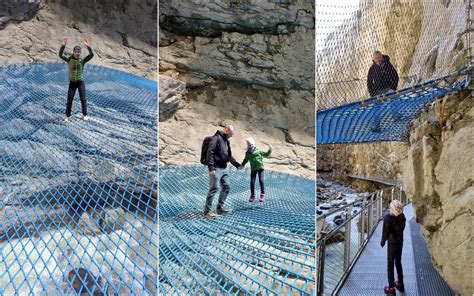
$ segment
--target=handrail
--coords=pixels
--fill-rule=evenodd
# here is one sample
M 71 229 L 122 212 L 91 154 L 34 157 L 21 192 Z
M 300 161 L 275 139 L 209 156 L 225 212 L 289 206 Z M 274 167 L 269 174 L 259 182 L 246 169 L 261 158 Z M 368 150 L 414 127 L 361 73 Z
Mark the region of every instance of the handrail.
M 317 295 L 333 295 L 338 291 L 350 272 L 352 268 L 376 229 L 379 222 L 383 216 L 384 210 L 392 200 L 396 197 L 405 204 L 407 203 L 406 195 L 401 187 L 394 186 L 373 192 L 369 195 L 334 210 L 328 212 L 323 215 L 318 216 L 317 223 L 339 212 L 344 213 L 345 219 L 336 227 L 322 237 L 317 240 L 318 255 L 317 268 L 317 278 L 318 282 L 317 289 Z M 353 213 L 353 209 L 358 203 L 362 204 L 357 212 Z M 351 231 L 352 226 L 357 226 L 357 231 Z M 330 255 L 331 262 L 326 259 L 327 255 Z M 338 261 L 333 261 L 335 257 Z

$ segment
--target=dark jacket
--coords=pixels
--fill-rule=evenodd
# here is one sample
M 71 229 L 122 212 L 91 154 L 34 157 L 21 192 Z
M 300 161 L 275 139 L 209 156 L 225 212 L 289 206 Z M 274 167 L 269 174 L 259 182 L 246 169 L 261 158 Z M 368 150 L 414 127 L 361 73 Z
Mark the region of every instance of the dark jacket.
M 376 96 L 378 92 L 382 90 L 391 89 L 396 90 L 399 82 L 399 77 L 395 68 L 390 62 L 390 58 L 386 55 L 382 55 L 382 62 L 380 66 L 373 62 L 373 63 L 369 70 L 367 78 L 367 86 L 370 96 Z
M 385 241 L 388 241 L 388 244 L 403 244 L 403 232 L 405 228 L 406 219 L 403 213 L 397 216 L 391 214 L 390 209 L 385 214 L 383 218 L 383 229 L 381 243 L 382 247 L 385 243 Z
M 215 170 L 215 168 L 226 168 L 228 162 L 231 162 L 235 167 L 239 167 L 240 165 L 232 156 L 230 144 L 225 134 L 220 131 L 216 131 L 216 132 L 211 141 L 207 153 L 208 167 L 209 171 Z

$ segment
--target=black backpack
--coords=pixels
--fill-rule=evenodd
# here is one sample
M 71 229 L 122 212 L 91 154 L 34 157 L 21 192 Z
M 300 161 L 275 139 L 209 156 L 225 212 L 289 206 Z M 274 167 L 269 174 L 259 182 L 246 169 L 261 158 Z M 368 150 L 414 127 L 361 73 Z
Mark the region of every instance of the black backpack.
M 201 158 L 200 160 L 201 164 L 206 165 L 208 165 L 207 155 L 210 143 L 213 138 L 213 136 L 208 136 L 204 138 L 202 145 L 201 154 Z

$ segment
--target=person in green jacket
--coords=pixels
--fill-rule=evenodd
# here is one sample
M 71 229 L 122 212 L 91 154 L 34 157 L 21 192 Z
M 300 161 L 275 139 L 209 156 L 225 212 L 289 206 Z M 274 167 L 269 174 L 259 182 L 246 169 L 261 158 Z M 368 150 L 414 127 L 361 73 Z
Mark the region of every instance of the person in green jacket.
M 257 174 L 259 178 L 260 190 L 261 192 L 259 201 L 263 203 L 265 198 L 264 181 L 264 163 L 263 159 L 271 155 L 272 150 L 272 146 L 268 143 L 268 151 L 265 152 L 260 149 L 256 147 L 255 142 L 253 138 L 249 137 L 246 141 L 247 145 L 247 149 L 244 160 L 239 168 L 240 169 L 244 168 L 247 162 L 250 162 L 251 171 L 250 186 L 251 194 L 248 202 L 253 202 L 255 199 L 255 182 Z
M 84 37 L 84 44 L 87 48 L 89 53 L 83 60 L 81 57 L 81 47 L 77 45 L 73 49 L 73 54 L 68 57 L 64 55 L 64 50 L 67 44 L 68 40 L 67 38 L 63 38 L 63 43 L 59 51 L 59 57 L 68 63 L 69 75 L 69 84 L 67 101 L 66 112 L 66 116 L 65 121 L 68 122 L 71 115 L 72 105 L 75 93 L 78 88 L 81 102 L 82 111 L 84 120 L 88 120 L 87 109 L 86 95 L 84 79 L 84 65 L 93 58 L 94 55 L 88 41 Z

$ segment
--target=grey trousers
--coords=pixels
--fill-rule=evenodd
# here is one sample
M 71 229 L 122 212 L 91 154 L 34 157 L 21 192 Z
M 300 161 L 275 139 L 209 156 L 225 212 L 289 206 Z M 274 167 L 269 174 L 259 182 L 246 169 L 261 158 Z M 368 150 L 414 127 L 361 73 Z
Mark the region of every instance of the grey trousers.
M 217 167 L 214 176 L 209 176 L 209 190 L 206 198 L 206 202 L 204 212 L 206 213 L 210 211 L 211 209 L 214 196 L 218 189 L 217 183 L 219 181 L 221 189 L 219 196 L 218 203 L 218 207 L 223 207 L 230 188 L 229 183 L 228 168 L 222 169 Z

